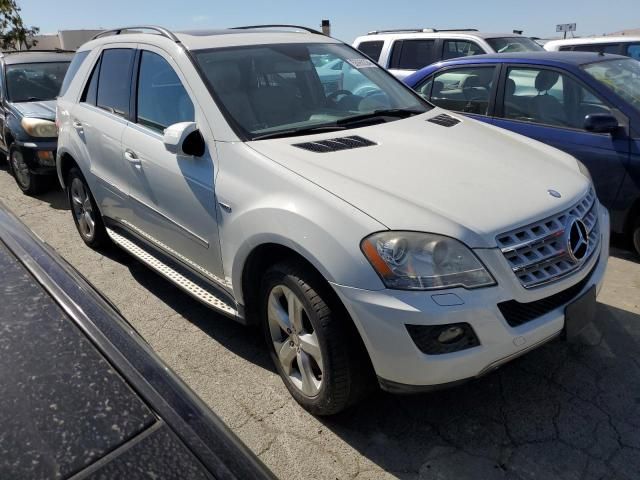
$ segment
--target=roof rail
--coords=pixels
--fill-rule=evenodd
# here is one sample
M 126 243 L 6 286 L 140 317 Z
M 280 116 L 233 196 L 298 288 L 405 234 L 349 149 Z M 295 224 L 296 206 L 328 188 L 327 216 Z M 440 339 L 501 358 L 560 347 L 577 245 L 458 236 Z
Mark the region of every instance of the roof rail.
M 312 34 L 325 35 L 321 32 L 308 27 L 296 25 L 284 24 L 266 24 L 264 25 L 257 25 L 247 26 L 231 27 L 230 30 L 242 30 L 270 28 L 289 28 L 293 29 L 302 30 Z
M 4 55 L 10 54 L 25 53 L 75 53 L 77 50 L 71 50 L 56 48 L 52 49 L 32 49 L 16 50 L 2 51 L 1 53 Z
M 448 32 L 455 32 L 474 31 L 478 31 L 477 29 L 469 28 L 438 29 L 434 28 L 409 28 L 405 29 L 394 29 L 376 30 L 368 32 L 367 35 L 372 35 L 388 33 L 425 33 Z
M 123 31 L 138 30 L 150 30 L 175 42 L 180 44 L 180 40 L 169 30 L 163 27 L 151 25 L 141 25 L 139 26 L 131 26 L 123 27 L 115 29 L 107 30 L 99 33 L 92 38 L 91 40 L 99 38 L 103 36 L 112 35 L 120 35 Z

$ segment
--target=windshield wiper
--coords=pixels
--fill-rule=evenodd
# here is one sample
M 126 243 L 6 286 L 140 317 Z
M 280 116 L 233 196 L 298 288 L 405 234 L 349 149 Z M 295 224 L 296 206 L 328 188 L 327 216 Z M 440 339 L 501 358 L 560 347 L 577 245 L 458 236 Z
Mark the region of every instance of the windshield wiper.
M 302 128 L 285 130 L 259 135 L 251 138 L 252 141 L 256 140 L 280 138 L 295 136 L 297 136 L 314 133 L 328 132 L 340 130 L 345 130 L 345 127 L 335 124 L 331 124 L 329 125 L 324 125 L 312 127 L 306 127 Z
M 386 116 L 391 117 L 404 118 L 425 113 L 425 111 L 408 109 L 382 109 L 364 114 L 349 117 L 341 119 L 336 122 L 336 125 L 346 125 L 370 119 L 381 118 Z

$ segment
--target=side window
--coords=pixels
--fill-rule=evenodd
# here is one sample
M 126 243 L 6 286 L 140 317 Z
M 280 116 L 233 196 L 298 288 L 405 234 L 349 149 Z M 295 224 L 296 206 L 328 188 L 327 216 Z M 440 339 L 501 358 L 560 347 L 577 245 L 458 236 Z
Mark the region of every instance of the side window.
M 418 85 L 415 89 L 416 92 L 424 98 L 429 101 L 431 100 L 431 93 L 433 82 L 433 75 L 430 78 L 424 79 L 422 83 Z
M 168 62 L 160 55 L 147 51 L 142 51 L 138 78 L 137 99 L 137 123 L 155 130 L 161 131 L 173 124 L 181 122 L 194 121 L 195 117 L 193 104 L 179 78 Z
M 505 118 L 567 128 L 583 129 L 585 116 L 592 113 L 612 113 L 605 103 L 591 91 L 569 76 L 554 70 L 526 68 L 509 68 L 505 85 L 504 112 Z
M 80 101 L 94 105 L 96 104 L 97 94 L 98 81 L 100 69 L 100 66 L 102 58 L 100 57 L 96 63 L 92 71 L 88 81 L 86 85 L 82 96 Z
M 91 50 L 87 50 L 80 52 L 76 53 L 72 60 L 66 73 L 58 96 L 64 96 L 68 89 L 72 80 L 75 76 L 78 70 L 87 56 Z
M 476 55 L 485 53 L 475 42 L 463 40 L 445 40 L 443 43 L 443 60 L 445 60 L 460 57 Z
M 131 67 L 135 52 L 131 49 L 108 49 L 103 52 L 102 57 L 99 75 L 96 105 L 101 108 L 105 109 L 122 116 L 127 116 L 129 112 L 130 84 Z
M 417 70 L 425 66 L 429 65 L 435 61 L 434 48 L 435 40 L 397 40 L 394 44 L 392 49 L 391 60 L 389 68 L 413 70 Z
M 588 52 L 597 52 L 613 54 L 620 54 L 620 43 L 615 44 L 594 44 L 576 45 L 573 50 L 575 51 Z
M 443 108 L 461 112 L 472 113 L 482 115 L 488 115 L 490 96 L 492 90 L 495 70 L 496 66 L 483 66 L 481 67 L 469 67 L 452 69 L 436 74 L 433 78 L 433 85 L 431 91 L 431 102 Z
M 626 48 L 626 55 L 637 60 L 640 60 L 640 43 L 636 43 L 634 44 L 628 44 Z
M 560 48 L 559 46 L 559 51 L 572 51 L 574 47 L 572 46 L 561 46 Z
M 384 43 L 383 41 L 366 41 L 360 43 L 357 48 L 363 53 L 368 56 L 375 61 L 379 61 L 380 56 Z

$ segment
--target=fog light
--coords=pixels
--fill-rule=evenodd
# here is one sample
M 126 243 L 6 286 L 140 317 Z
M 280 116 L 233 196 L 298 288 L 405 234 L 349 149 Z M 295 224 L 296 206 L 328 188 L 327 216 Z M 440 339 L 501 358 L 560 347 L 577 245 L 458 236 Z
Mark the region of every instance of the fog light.
M 442 343 L 448 344 L 449 343 L 453 343 L 461 339 L 465 332 L 462 328 L 457 326 L 452 327 L 448 328 L 440 333 L 438 337 L 438 341 Z
M 457 323 L 455 324 L 431 325 L 405 325 L 410 336 L 420 351 L 429 355 L 436 355 L 450 353 L 467 349 L 480 345 L 479 340 L 472 327 L 467 323 Z
M 37 151 L 37 156 L 41 164 L 46 165 L 54 165 L 55 163 L 55 157 L 52 151 Z

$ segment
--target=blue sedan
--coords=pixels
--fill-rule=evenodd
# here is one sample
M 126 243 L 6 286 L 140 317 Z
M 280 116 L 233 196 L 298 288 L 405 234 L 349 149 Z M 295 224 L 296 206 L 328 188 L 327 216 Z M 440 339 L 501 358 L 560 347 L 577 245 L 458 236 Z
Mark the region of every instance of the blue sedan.
M 466 57 L 431 65 L 406 78 L 405 82 L 427 100 L 439 106 L 535 139 L 565 151 L 583 162 L 591 173 L 600 200 L 611 212 L 613 231 L 630 235 L 636 251 L 640 254 L 640 62 L 630 58 L 610 54 L 566 52 L 530 52 Z

